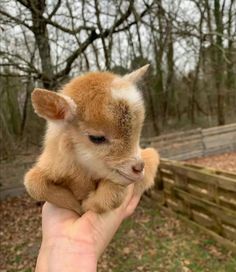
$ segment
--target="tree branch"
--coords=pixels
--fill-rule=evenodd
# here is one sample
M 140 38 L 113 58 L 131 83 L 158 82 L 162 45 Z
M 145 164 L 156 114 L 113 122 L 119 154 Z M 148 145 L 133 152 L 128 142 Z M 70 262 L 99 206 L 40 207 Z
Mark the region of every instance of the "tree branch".
M 111 27 L 111 28 L 105 30 L 104 32 L 97 34 L 95 30 L 93 30 L 87 39 L 83 42 L 79 48 L 72 53 L 72 55 L 68 57 L 66 63 L 67 61 L 66 67 L 58 73 L 56 74 L 55 78 L 58 79 L 63 78 L 67 75 L 68 75 L 71 69 L 71 67 L 76 58 L 83 52 L 84 52 L 89 45 L 94 41 L 99 38 L 104 37 L 104 38 L 110 35 L 111 31 L 111 29 L 113 29 L 113 33 L 118 26 L 119 26 L 131 15 L 133 7 L 134 1 L 135 0 L 131 0 L 128 8 L 126 12 L 116 21 L 114 23 Z
M 49 14 L 48 19 L 51 20 L 51 19 L 56 13 L 59 8 L 60 8 L 61 4 L 61 0 L 58 0 L 57 3 L 54 8 L 52 12 Z
M 19 19 L 15 16 L 13 16 L 6 12 L 2 10 L 0 10 L 0 14 L 1 14 L 6 17 L 10 19 L 16 23 L 20 25 L 22 25 L 26 27 L 27 28 L 32 31 L 32 27 L 27 24 L 23 21 Z

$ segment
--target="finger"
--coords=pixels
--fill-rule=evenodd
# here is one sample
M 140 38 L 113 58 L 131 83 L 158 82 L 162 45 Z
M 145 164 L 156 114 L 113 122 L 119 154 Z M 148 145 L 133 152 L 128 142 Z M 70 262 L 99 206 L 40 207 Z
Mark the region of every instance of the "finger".
M 136 208 L 140 200 L 141 196 L 142 195 L 133 195 L 133 196 L 130 201 L 127 207 L 126 208 L 126 217 L 130 216 L 131 215 L 132 215 Z
M 60 208 L 55 205 L 48 202 L 47 202 L 43 205 L 42 214 L 43 223 L 46 222 L 46 223 L 49 222 L 58 223 L 62 222 L 66 220 L 76 220 L 78 217 L 78 215 L 72 211 L 66 209 Z
M 123 202 L 120 207 L 123 209 L 127 209 L 126 208 L 128 205 L 133 196 L 134 188 L 134 184 L 130 184 L 127 188 L 127 193 L 125 198 Z

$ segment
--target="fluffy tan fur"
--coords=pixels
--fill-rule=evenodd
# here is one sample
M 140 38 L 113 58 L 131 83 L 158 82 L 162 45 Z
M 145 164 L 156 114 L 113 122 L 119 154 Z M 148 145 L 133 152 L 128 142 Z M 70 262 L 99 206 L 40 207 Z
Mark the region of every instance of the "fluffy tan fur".
M 144 117 L 144 110 L 143 101 L 139 99 L 135 84 L 147 70 L 147 65 L 128 75 L 121 77 L 108 72 L 101 72 L 89 73 L 74 79 L 65 86 L 62 91 L 56 93 L 40 89 L 33 90 L 32 103 L 37 114 L 47 120 L 48 125 L 45 138 L 43 151 L 33 168 L 26 173 L 24 183 L 27 190 L 32 197 L 38 200 L 48 201 L 61 207 L 73 210 L 80 214 L 90 210 L 101 213 L 117 207 L 122 203 L 127 191 L 127 184 L 135 183 L 135 193 L 142 193 L 153 185 L 155 176 L 159 162 L 159 156 L 153 148 L 140 149 L 139 144 L 140 134 Z M 101 142 L 96 142 L 93 137 L 102 137 Z M 114 94 L 120 90 L 120 95 Z

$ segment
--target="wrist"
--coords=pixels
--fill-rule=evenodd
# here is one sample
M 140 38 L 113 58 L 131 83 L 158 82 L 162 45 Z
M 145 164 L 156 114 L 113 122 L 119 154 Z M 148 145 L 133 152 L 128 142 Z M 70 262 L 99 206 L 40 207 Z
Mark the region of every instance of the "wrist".
M 71 241 L 67 238 L 63 238 L 55 241 L 47 242 L 43 241 L 40 250 L 37 261 L 36 272 L 65 272 L 63 271 L 71 272 L 75 272 L 79 271 L 84 272 L 97 272 L 97 258 L 92 246 L 82 242 Z

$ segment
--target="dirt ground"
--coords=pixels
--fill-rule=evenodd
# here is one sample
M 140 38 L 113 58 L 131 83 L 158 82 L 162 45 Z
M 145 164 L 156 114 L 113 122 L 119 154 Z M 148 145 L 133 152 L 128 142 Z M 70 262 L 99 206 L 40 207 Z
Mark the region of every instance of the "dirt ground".
M 132 217 L 128 219 L 124 222 L 99 262 L 98 271 L 103 272 L 135 272 L 139 271 L 152 272 L 158 271 L 169 272 L 185 272 L 196 271 L 222 272 L 224 271 L 231 272 L 235 271 L 236 263 L 236 256 L 218 245 L 209 237 L 172 216 L 166 214 L 161 210 L 159 210 L 154 201 L 143 200 Z M 19 198 L 14 198 L 1 202 L 0 207 L 1 216 L 0 235 L 1 250 L 0 253 L 0 272 L 14 272 L 18 271 L 27 272 L 34 271 L 36 259 L 41 239 L 41 207 L 34 201 L 27 196 Z
M 236 256 L 216 243 L 209 237 L 172 216 L 166 214 L 156 206 L 155 201 L 150 201 L 146 200 L 141 202 L 134 215 L 124 222 L 113 240 L 99 262 L 99 267 L 98 271 L 105 272 L 123 272 L 142 271 L 151 272 L 155 271 L 172 272 L 198 272 L 202 271 L 227 272 L 235 271 L 236 263 Z M 34 271 L 35 263 L 41 239 L 41 207 L 33 200 L 25 195 L 21 197 L 11 198 L 0 202 L 0 212 L 1 216 L 0 231 L 0 272 L 14 272 L 18 271 L 27 272 Z M 236 172 L 236 152 L 199 159 L 189 160 L 191 162 L 228 171 Z M 26 156 L 25 161 L 25 167 L 20 167 L 21 171 L 17 172 L 17 165 L 9 162 L 4 165 L 5 173 L 1 175 L 4 181 L 11 178 L 9 174 L 13 175 L 13 183 L 21 177 L 33 159 Z
M 13 160 L 9 160 L 1 161 L 0 164 L 0 189 L 5 188 L 13 187 L 17 187 L 23 184 L 23 177 L 26 172 L 31 166 L 35 161 L 37 154 L 33 153 L 29 152 L 31 153 L 21 154 L 16 156 Z

